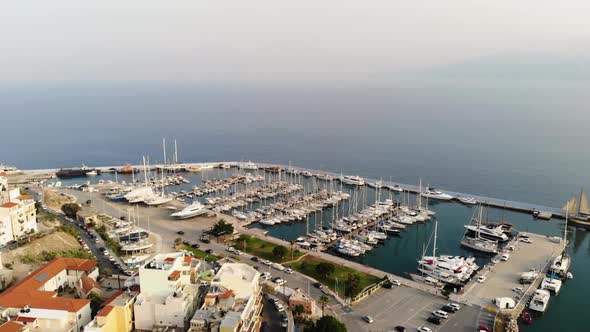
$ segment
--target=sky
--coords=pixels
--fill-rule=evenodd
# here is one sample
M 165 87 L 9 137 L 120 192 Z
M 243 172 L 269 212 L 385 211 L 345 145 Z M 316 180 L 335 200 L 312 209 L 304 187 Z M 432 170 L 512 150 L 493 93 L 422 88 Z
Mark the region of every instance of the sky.
M 264 81 L 323 81 L 385 79 L 401 74 L 414 73 L 460 73 L 465 63 L 465 75 L 486 75 L 484 68 L 503 71 L 510 76 L 512 60 L 517 58 L 516 66 L 526 66 L 525 75 L 535 75 L 544 67 L 557 73 L 544 76 L 571 79 L 589 79 L 587 58 L 590 53 L 590 0 L 572 0 L 564 2 L 541 0 L 501 1 L 493 0 L 410 1 L 390 0 L 384 1 L 312 0 L 287 1 L 265 0 L 237 1 L 135 1 L 103 0 L 94 2 L 73 0 L 33 1 L 4 1 L 0 13 L 0 81 L 44 81 L 58 80 L 81 81 L 115 80 Z

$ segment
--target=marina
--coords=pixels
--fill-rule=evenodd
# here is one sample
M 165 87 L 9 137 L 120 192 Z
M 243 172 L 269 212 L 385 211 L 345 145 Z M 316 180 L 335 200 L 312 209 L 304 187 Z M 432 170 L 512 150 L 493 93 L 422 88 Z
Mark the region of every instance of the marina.
M 525 271 L 502 270 L 513 262 L 535 266 L 541 264 L 536 260 L 553 261 L 558 255 L 553 251 L 538 251 L 531 255 L 525 250 L 510 251 L 511 259 L 500 262 L 500 257 L 516 242 L 521 247 L 516 234 L 529 231 L 531 223 L 541 226 L 532 213 L 537 210 L 551 210 L 553 216 L 559 216 L 559 210 L 525 203 L 510 208 L 479 201 L 480 196 L 464 194 L 453 196 L 448 192 L 418 185 L 415 191 L 408 185 L 369 179 L 362 185 L 360 179 L 341 181 L 337 174 L 291 168 L 279 165 L 257 164 L 240 167 L 238 162 L 216 164 L 228 166 L 208 167 L 197 172 L 179 172 L 189 181 L 170 186 L 169 190 L 175 201 L 194 202 L 199 215 L 209 211 L 222 213 L 253 232 L 247 232 L 263 237 L 271 236 L 282 241 L 290 241 L 302 249 L 325 254 L 329 257 L 348 260 L 353 264 L 367 265 L 400 278 L 411 278 L 416 282 L 406 281 L 411 285 L 424 284 L 420 287 L 450 289 L 454 299 L 482 307 L 496 304 L 496 298 L 510 295 L 519 303 L 512 291 L 491 287 L 483 287 L 478 278 L 485 274 L 486 283 L 502 285 L 509 279 L 516 283 Z M 452 271 L 462 266 L 467 269 L 463 277 L 451 278 L 440 271 L 447 266 Z M 133 257 L 142 258 L 142 244 L 129 244 L 127 248 L 136 254 L 128 259 L 133 267 Z M 112 173 L 104 173 L 89 180 L 100 186 L 107 186 L 106 177 L 113 177 Z M 176 203 L 163 206 L 173 220 L 180 211 Z M 438 231 L 438 252 L 424 254 Z M 486 251 L 476 248 L 483 243 L 494 243 L 496 247 Z M 544 234 L 558 236 L 548 222 Z M 434 261 L 438 272 L 426 267 Z M 501 228 L 508 225 L 493 220 L 510 222 L 510 228 Z M 466 239 L 473 239 L 472 246 L 466 245 Z M 383 259 L 391 255 L 395 256 L 395 260 Z M 547 288 L 555 285 L 546 281 Z M 67 188 L 69 180 L 62 180 Z M 157 166 L 152 172 L 162 171 Z M 534 280 L 541 285 L 542 278 Z M 188 164 L 192 167 L 201 167 L 196 164 Z M 526 207 L 526 214 L 519 212 Z M 186 218 L 194 217 L 189 213 Z

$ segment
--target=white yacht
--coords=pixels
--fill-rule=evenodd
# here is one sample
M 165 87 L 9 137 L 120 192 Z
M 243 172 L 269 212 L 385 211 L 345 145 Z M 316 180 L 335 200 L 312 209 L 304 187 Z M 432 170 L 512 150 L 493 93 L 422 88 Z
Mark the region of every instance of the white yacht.
M 379 181 L 373 182 L 369 182 L 366 184 L 370 187 L 377 189 L 379 189 L 383 187 L 383 183 L 380 179 Z
M 399 192 L 403 192 L 403 188 L 397 184 L 395 184 L 387 186 L 388 189 L 392 191 Z
M 545 277 L 542 282 L 541 285 L 541 289 L 544 289 L 549 291 L 553 293 L 554 294 L 558 294 L 560 290 L 562 285 L 562 281 L 558 279 L 548 278 L 550 277 Z
M 15 167 L 2 164 L 0 164 L 0 173 L 5 173 L 8 175 L 19 174 L 23 172 Z
M 151 186 L 143 186 L 134 189 L 124 195 L 124 198 L 130 202 L 136 201 L 137 199 L 141 199 L 141 200 L 137 202 L 143 201 L 144 198 L 147 198 L 155 196 L 153 189 Z
M 341 176 L 341 181 L 346 184 L 353 185 L 363 186 L 365 184 L 365 180 L 361 177 L 357 176 L 343 176 L 342 178 Z
M 563 277 L 568 273 L 571 262 L 570 258 L 568 254 L 564 252 L 563 254 L 556 257 L 553 262 L 550 268 L 550 272 L 558 275 L 561 277 Z
M 86 176 L 97 176 L 98 174 L 96 170 L 92 170 L 92 171 L 86 173 Z
M 509 240 L 509 238 L 504 232 L 501 226 L 485 225 L 465 225 L 464 227 L 470 232 L 477 234 L 479 234 L 480 237 L 485 238 L 492 240 L 501 242 L 505 242 Z
M 200 202 L 196 201 L 195 200 L 192 204 L 186 207 L 180 211 L 171 214 L 172 217 L 179 219 L 186 219 L 202 215 L 207 213 L 208 211 Z
M 254 163 L 251 161 L 246 162 L 248 163 L 241 163 L 239 166 L 240 169 L 249 170 L 257 170 L 258 168 L 258 166 Z
M 457 196 L 457 200 L 462 203 L 468 205 L 473 205 L 477 204 L 477 200 L 475 198 L 471 197 L 463 197 L 459 196 L 458 198 Z
M 537 289 L 534 294 L 529 304 L 529 309 L 542 313 L 545 312 L 548 306 L 550 295 L 549 291 L 542 289 Z
M 147 199 L 144 200 L 144 203 L 151 206 L 155 206 L 167 203 L 173 200 L 173 197 L 168 196 L 164 195 L 156 195 L 158 196 L 151 197 Z
M 426 191 L 422 192 L 420 196 L 439 200 L 448 201 L 454 198 L 454 197 L 450 195 L 438 190 L 434 188 L 427 187 Z

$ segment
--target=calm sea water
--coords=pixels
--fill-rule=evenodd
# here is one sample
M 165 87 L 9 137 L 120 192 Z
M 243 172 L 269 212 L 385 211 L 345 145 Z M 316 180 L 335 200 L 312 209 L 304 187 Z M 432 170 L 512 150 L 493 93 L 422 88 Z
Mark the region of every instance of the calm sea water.
M 259 83 L 110 82 L 92 83 L 74 82 L 30 85 L 18 84 L 0 86 L 3 137 L 0 146 L 0 161 L 26 169 L 74 166 L 84 163 L 91 166 L 139 163 L 142 155 L 149 155 L 152 161 L 162 160 L 161 138 L 178 139 L 180 161 L 254 160 L 297 165 L 415 184 L 421 176 L 426 183 L 446 189 L 560 207 L 574 193 L 590 183 L 588 144 L 590 140 L 587 83 L 582 81 L 539 82 L 517 81 L 398 80 L 392 82 Z M 590 275 L 590 241 L 585 232 L 577 231 L 572 234 L 575 279 L 569 282 L 558 297 L 552 299 L 550 311 L 529 330 L 550 331 L 564 325 L 581 331 L 583 320 L 573 308 L 581 308 L 590 294 L 583 283 Z M 414 271 L 416 258 L 432 231 L 432 223 L 414 227 L 363 258 L 362 262 L 396 273 Z M 440 250 L 455 254 L 463 254 L 458 245 L 460 228 L 471 216 L 471 209 L 455 204 L 434 205 L 440 224 Z M 519 213 L 505 213 L 505 217 L 521 229 L 554 235 L 560 232 L 559 221 L 539 222 Z M 281 226 L 271 229 L 277 236 L 288 238 L 292 235 Z M 504 212 L 492 210 L 502 216 Z

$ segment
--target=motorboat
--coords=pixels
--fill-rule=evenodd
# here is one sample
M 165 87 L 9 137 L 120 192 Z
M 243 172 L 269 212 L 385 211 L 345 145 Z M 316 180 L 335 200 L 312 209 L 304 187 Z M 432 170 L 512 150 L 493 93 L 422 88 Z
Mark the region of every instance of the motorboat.
M 553 262 L 549 270 L 550 270 L 551 273 L 559 275 L 561 277 L 565 277 L 569 270 L 571 264 L 571 260 L 568 254 L 564 252 L 563 254 L 556 257 Z
M 397 184 L 393 184 L 393 185 L 386 186 L 386 188 L 392 191 L 398 192 L 402 192 L 404 191 L 402 187 Z
M 428 187 L 427 187 L 426 191 L 422 192 L 420 196 L 425 197 L 444 201 L 448 201 L 454 198 L 454 197 L 441 191 L 434 188 Z
M 534 294 L 529 304 L 529 309 L 535 311 L 542 313 L 544 313 L 547 309 L 550 298 L 550 294 L 548 290 L 542 289 L 537 289 Z
M 554 294 L 558 294 L 560 290 L 562 285 L 562 281 L 561 280 L 548 277 L 545 277 L 542 282 L 541 285 L 541 289 L 544 289 L 549 291 Z
M 379 181 L 373 182 L 369 182 L 366 184 L 370 187 L 377 189 L 379 189 L 383 187 L 383 183 L 380 179 Z
M 258 168 L 258 166 L 254 163 L 251 161 L 246 162 L 248 163 L 243 163 L 239 164 L 239 168 L 245 170 L 257 170 Z
M 471 197 L 464 197 L 460 196 L 456 198 L 458 199 L 457 200 L 462 203 L 468 205 L 473 205 L 477 204 L 477 200 L 475 198 Z
M 192 204 L 186 207 L 180 211 L 171 214 L 171 216 L 177 219 L 186 219 L 202 215 L 207 213 L 208 211 L 200 202 L 196 201 L 195 200 Z
M 509 240 L 509 238 L 504 232 L 502 228 L 498 226 L 488 225 L 465 225 L 464 227 L 467 229 L 468 233 L 479 234 L 480 237 L 485 238 L 492 240 L 501 242 L 505 242 Z
M 87 171 L 86 176 L 97 176 L 98 174 L 99 173 L 95 170 L 93 170 L 88 172 Z
M 361 177 L 357 176 L 345 176 L 341 177 L 341 182 L 345 184 L 352 185 L 362 186 L 365 184 L 365 180 Z
M 158 195 L 145 200 L 144 199 L 144 203 L 148 205 L 153 206 L 164 204 L 169 202 L 173 200 L 173 197 L 168 196 L 164 195 Z

